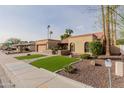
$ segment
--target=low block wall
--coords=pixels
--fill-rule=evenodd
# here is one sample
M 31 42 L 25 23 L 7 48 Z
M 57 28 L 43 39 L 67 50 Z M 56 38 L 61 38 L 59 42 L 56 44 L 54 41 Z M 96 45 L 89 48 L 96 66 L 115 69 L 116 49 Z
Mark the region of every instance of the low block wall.
M 111 54 L 116 55 L 120 55 L 121 54 L 120 50 L 121 49 L 115 46 L 111 46 L 110 50 Z
M 58 55 L 70 55 L 70 51 L 68 50 L 58 50 Z

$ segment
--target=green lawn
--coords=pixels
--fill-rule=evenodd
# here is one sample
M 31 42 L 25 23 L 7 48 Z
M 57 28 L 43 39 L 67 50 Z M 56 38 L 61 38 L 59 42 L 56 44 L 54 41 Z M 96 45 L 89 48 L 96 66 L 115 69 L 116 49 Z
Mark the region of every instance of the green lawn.
M 53 72 L 63 68 L 64 66 L 69 65 L 69 64 L 78 60 L 80 59 L 66 57 L 64 56 L 52 56 L 54 57 L 50 57 L 38 60 L 31 63 L 31 65 L 35 66 L 39 68 L 43 68 Z
M 15 57 L 16 59 L 21 60 L 30 59 L 37 58 L 45 56 L 46 55 L 36 54 L 31 54 L 33 55 L 25 56 L 19 56 Z

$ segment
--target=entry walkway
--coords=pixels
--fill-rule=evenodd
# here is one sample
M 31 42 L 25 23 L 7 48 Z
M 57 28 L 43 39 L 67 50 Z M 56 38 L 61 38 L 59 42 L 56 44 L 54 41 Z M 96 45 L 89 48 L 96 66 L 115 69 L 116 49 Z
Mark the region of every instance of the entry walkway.
M 59 75 L 52 72 L 48 71 L 44 69 L 39 69 L 22 61 L 17 60 L 13 58 L 11 57 L 13 56 L 6 55 L 1 52 L 0 53 L 0 63 L 3 68 L 4 68 L 7 78 L 8 76 L 10 80 L 14 87 L 23 88 L 82 88 L 80 87 L 84 88 L 88 88 L 91 87 L 84 84 L 73 80 Z M 2 83 L 4 83 L 3 81 Z

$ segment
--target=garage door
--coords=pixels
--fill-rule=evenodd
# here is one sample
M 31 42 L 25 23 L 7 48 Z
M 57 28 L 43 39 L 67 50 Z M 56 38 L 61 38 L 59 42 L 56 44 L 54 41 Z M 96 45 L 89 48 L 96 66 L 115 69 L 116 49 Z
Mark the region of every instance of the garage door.
M 38 45 L 38 52 L 42 52 L 46 50 L 46 45 Z

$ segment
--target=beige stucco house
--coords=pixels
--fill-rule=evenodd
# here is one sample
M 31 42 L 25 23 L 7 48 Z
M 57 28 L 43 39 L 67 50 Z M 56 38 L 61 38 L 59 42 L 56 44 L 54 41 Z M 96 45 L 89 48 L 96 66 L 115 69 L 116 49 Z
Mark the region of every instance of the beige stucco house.
M 35 51 L 40 52 L 44 52 L 49 50 L 54 47 L 58 46 L 59 47 L 64 47 L 64 50 L 68 50 L 71 52 L 69 53 L 78 54 L 86 54 L 84 53 L 89 54 L 91 54 L 89 50 L 88 44 L 94 40 L 100 40 L 103 44 L 103 37 L 104 33 L 102 32 L 97 32 L 95 33 L 86 34 L 80 35 L 72 36 L 63 40 L 56 40 L 50 39 L 40 40 L 36 41 L 35 47 Z M 111 45 L 110 52 L 111 50 L 111 54 L 116 55 L 120 54 L 120 48 L 115 44 L 113 45 Z
M 69 48 L 71 52 L 75 54 L 82 54 L 86 53 L 90 54 L 90 53 L 89 49 L 88 44 L 94 40 L 99 39 L 102 43 L 103 36 L 103 32 L 99 32 L 95 33 L 88 34 L 73 36 L 68 38 L 68 50 Z
M 45 39 L 43 40 L 39 40 L 35 42 L 35 51 L 40 52 L 44 52 L 51 49 L 52 48 L 57 46 L 59 42 L 60 43 L 62 41 L 59 40 L 49 39 Z
M 82 35 L 72 36 L 66 39 L 61 41 L 62 40 L 56 40 L 50 39 L 40 40 L 36 41 L 35 46 L 35 50 L 38 52 L 43 52 L 48 50 L 54 47 L 59 46 L 65 46 L 63 45 L 67 46 L 67 50 L 70 50 L 71 53 L 78 54 L 82 54 L 87 53 L 91 54 L 90 53 L 88 45 L 90 41 L 91 42 L 96 39 L 102 40 L 103 36 L 103 32 L 99 32 L 95 33 L 87 34 Z

